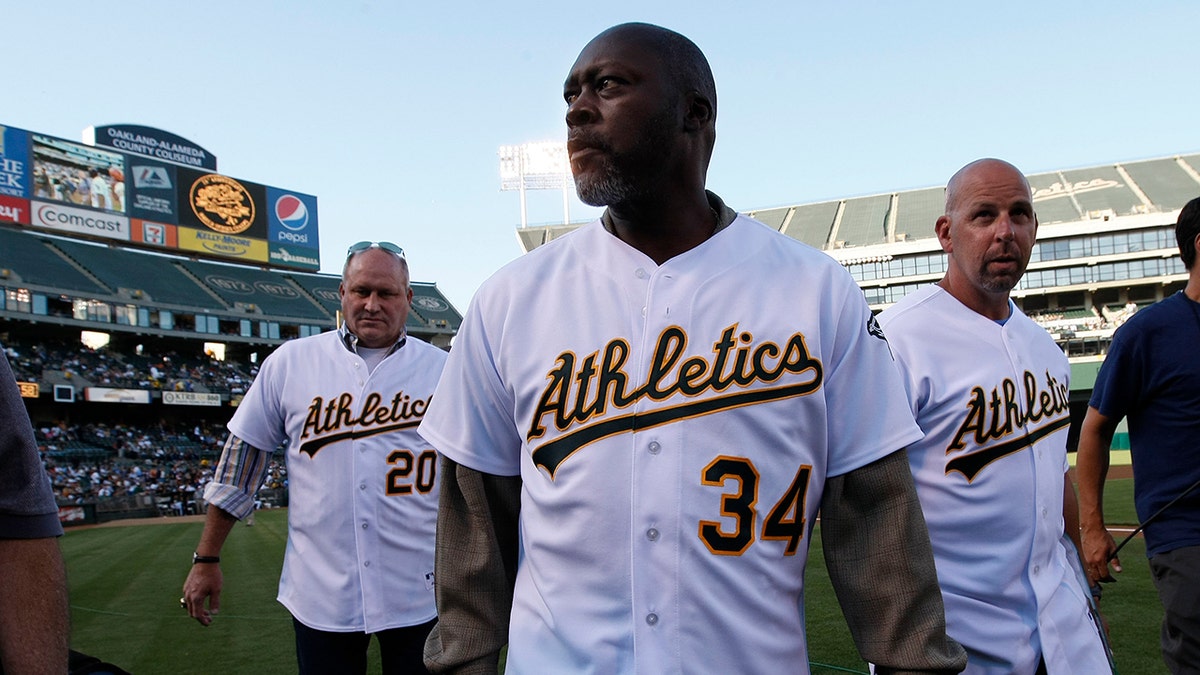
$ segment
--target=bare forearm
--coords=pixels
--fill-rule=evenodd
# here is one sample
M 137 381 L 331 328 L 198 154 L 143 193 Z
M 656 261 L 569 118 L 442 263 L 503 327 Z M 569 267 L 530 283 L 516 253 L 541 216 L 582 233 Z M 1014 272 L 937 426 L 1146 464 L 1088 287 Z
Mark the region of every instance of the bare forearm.
M 201 556 L 218 556 L 229 534 L 237 522 L 236 518 L 226 511 L 218 507 L 210 505 L 207 510 L 204 528 L 196 548 L 196 553 Z
M 1077 551 L 1082 551 L 1082 546 L 1080 538 L 1080 525 L 1079 506 L 1070 470 L 1064 475 L 1064 494 L 1063 505 L 1064 531 L 1074 545 Z
M 1089 408 L 1081 428 L 1076 457 L 1076 474 L 1079 489 L 1078 502 L 1080 525 L 1085 529 L 1092 529 L 1104 527 L 1103 498 L 1104 483 L 1109 469 L 1110 459 L 1109 455 L 1116 422 L 1106 418 L 1093 408 Z
M 204 626 L 210 625 L 220 608 L 220 598 L 223 587 L 223 574 L 218 562 L 204 562 L 192 565 L 184 584 L 182 601 L 190 616 L 196 619 Z M 219 556 L 224 543 L 237 520 L 233 515 L 218 507 L 210 505 L 207 512 L 205 525 L 195 551 L 198 556 L 209 557 Z
M 69 641 L 69 614 L 65 567 L 56 538 L 0 540 L 0 654 L 0 663 L 6 673 L 53 674 L 58 675 L 67 672 Z

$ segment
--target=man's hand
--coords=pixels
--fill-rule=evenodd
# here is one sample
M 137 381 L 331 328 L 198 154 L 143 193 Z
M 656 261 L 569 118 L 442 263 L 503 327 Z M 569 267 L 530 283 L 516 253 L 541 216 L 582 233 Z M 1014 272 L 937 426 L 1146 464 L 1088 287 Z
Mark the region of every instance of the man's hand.
M 1098 528 L 1084 527 L 1081 532 L 1083 549 L 1083 560 L 1087 577 L 1090 584 L 1094 585 L 1098 582 L 1111 582 L 1116 581 L 1109 570 L 1109 557 L 1116 551 L 1116 544 L 1114 539 L 1107 529 L 1102 527 Z M 1119 558 L 1115 557 L 1111 559 L 1112 570 L 1118 573 L 1123 571 Z
M 220 603 L 220 595 L 223 584 L 223 575 L 220 568 L 219 563 L 202 563 L 193 565 L 183 587 L 183 603 L 189 614 L 204 626 L 210 625 L 219 611 Z M 204 606 L 207 599 L 208 607 Z

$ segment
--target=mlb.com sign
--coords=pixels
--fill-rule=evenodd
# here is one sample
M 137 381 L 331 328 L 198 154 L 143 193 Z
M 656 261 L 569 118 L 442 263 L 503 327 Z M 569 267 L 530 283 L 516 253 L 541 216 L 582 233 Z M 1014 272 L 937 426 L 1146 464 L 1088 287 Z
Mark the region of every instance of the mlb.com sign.
M 268 223 L 268 235 L 270 243 L 310 249 L 319 250 L 317 214 L 317 200 L 314 196 L 282 190 L 268 186 L 267 191 Z

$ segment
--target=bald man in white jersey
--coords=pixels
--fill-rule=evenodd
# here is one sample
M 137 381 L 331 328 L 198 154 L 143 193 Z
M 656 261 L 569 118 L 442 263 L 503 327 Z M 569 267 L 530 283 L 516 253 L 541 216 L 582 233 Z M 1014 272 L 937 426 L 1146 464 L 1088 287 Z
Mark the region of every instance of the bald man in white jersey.
M 426 663 L 437 672 L 495 672 L 499 650 L 508 642 L 507 673 L 781 673 L 807 670 L 803 595 L 809 537 L 820 506 L 823 542 L 832 577 L 860 652 L 892 672 L 958 672 L 966 661 L 962 649 L 947 638 L 929 545 L 902 447 L 919 438 L 881 333 L 852 278 L 828 256 L 734 212 L 704 186 L 715 137 L 716 93 L 707 60 L 688 38 L 656 26 L 626 23 L 599 34 L 580 54 L 564 85 L 570 161 L 581 199 L 607 208 L 602 218 L 515 261 L 486 282 L 471 303 L 435 399 L 420 431 L 444 456 L 437 559 L 439 622 L 426 645 Z
M 908 446 L 908 455 L 932 539 L 950 634 L 968 650 L 968 672 L 976 675 L 1097 674 L 1112 672 L 1078 564 L 1078 511 L 1073 487 L 1067 475 L 1066 442 L 1070 420 L 1067 359 L 1048 333 L 1018 310 L 1008 295 L 1024 273 L 1035 241 L 1037 223 L 1028 182 L 1014 166 L 1000 160 L 986 159 L 971 163 L 956 173 L 947 186 L 945 214 L 936 221 L 935 232 L 947 256 L 947 271 L 941 282 L 913 292 L 880 315 L 924 438 Z

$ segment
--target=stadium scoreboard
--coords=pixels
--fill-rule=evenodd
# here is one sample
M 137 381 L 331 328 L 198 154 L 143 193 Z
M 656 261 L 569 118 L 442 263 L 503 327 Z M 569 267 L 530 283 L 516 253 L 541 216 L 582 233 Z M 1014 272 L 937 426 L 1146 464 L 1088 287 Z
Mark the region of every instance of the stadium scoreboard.
M 169 132 L 137 125 L 114 125 L 87 128 L 80 143 L 0 124 L 0 221 L 65 235 L 192 256 L 314 272 L 320 268 L 317 198 L 313 196 L 218 174 L 216 157 L 200 146 Z

